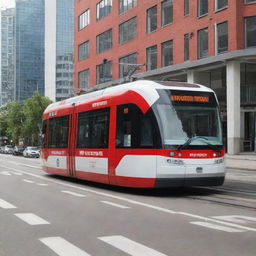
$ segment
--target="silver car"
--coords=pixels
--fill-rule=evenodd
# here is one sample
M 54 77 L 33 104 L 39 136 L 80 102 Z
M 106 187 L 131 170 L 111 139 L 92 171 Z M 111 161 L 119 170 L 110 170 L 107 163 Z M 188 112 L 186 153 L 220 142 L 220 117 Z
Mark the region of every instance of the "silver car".
M 30 157 L 39 158 L 40 154 L 40 152 L 38 148 L 36 147 L 31 147 L 29 146 L 28 148 L 27 146 L 23 152 L 23 156 L 26 157 Z

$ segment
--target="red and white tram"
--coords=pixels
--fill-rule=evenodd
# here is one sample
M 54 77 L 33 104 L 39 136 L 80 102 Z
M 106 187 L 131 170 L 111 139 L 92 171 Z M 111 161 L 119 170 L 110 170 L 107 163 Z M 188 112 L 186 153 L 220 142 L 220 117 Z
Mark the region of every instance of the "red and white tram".
M 43 169 L 48 173 L 121 186 L 136 187 L 157 187 L 222 185 L 225 177 L 224 152 L 220 115 L 218 104 L 215 94 L 211 89 L 200 85 L 174 82 L 157 82 L 140 80 L 138 81 L 104 89 L 68 99 L 64 101 L 51 104 L 45 111 L 43 115 L 43 147 L 42 151 Z

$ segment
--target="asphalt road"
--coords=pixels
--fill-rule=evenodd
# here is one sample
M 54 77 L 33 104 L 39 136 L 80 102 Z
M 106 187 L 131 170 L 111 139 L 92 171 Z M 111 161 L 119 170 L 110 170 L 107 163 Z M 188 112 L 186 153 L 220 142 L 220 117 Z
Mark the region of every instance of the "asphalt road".
M 114 256 L 121 255 L 144 256 L 185 256 L 189 255 L 204 256 L 230 255 L 235 256 L 245 255 L 256 256 L 256 173 L 236 170 L 228 170 L 227 179 L 224 186 L 216 188 L 197 188 L 148 190 L 120 188 L 48 175 L 41 170 L 41 162 L 37 159 L 28 159 L 6 155 L 0 155 L 0 256 L 84 256 L 88 255 L 97 256 Z

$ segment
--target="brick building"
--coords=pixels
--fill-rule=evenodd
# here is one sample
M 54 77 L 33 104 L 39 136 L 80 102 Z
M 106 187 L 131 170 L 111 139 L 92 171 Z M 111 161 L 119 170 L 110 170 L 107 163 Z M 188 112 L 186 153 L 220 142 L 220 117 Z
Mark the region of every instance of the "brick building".
M 149 0 L 75 0 L 75 87 L 84 90 L 94 86 L 99 87 L 120 83 L 132 78 L 143 79 L 188 81 L 203 84 L 215 90 L 220 102 L 226 134 L 228 153 L 234 154 L 244 151 L 256 151 L 256 33 L 256 0 Z M 131 63 L 140 65 L 126 65 Z

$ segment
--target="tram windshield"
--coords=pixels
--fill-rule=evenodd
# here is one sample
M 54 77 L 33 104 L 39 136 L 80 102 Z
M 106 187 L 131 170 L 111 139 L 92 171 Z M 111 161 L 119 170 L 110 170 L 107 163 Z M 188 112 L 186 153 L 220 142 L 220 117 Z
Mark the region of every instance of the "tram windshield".
M 169 103 L 167 104 L 166 100 L 161 101 L 156 105 L 164 147 L 169 148 L 173 148 L 174 147 L 180 149 L 189 146 L 206 146 L 215 148 L 222 145 L 222 135 L 221 124 L 218 106 L 213 93 L 201 93 L 173 91 L 168 93 L 168 97 Z

